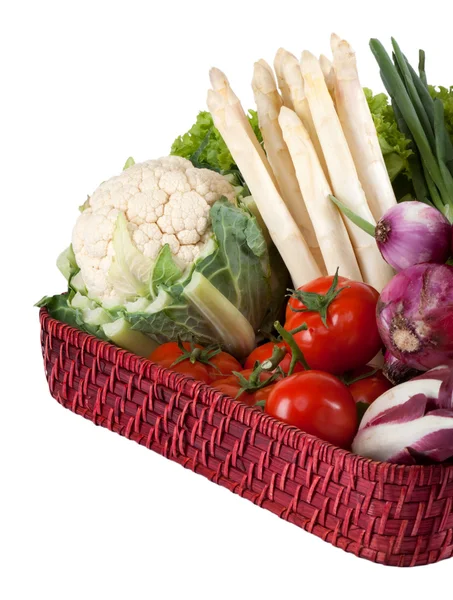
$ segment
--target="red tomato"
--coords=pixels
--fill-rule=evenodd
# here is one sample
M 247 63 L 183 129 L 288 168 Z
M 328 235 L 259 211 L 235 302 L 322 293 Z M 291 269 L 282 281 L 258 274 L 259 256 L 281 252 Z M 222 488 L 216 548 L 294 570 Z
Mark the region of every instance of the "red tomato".
M 268 342 L 254 349 L 245 361 L 245 369 L 253 369 L 254 365 L 256 361 L 261 362 L 271 358 L 274 348 L 276 345 L 281 348 L 286 347 L 284 342 L 275 343 L 273 342 Z M 285 373 L 288 373 L 290 366 L 291 358 L 291 354 L 288 352 L 281 361 L 279 365 Z M 299 363 L 295 364 L 294 372 L 298 372 L 304 370 L 303 366 Z
M 214 381 L 218 379 L 223 378 L 227 375 L 230 375 L 233 371 L 240 372 L 243 368 L 241 364 L 231 355 L 225 352 L 220 352 L 208 360 L 214 366 L 206 365 L 210 376 L 211 380 Z
M 186 360 L 173 366 L 166 367 L 174 371 L 192 377 L 197 380 L 206 383 L 210 383 L 211 379 L 207 367 L 201 363 L 197 362 L 192 364 L 189 360 Z
M 182 352 L 179 347 L 177 342 L 168 342 L 161 345 L 157 348 L 150 354 L 149 359 L 150 360 L 159 364 L 165 367 L 170 367 L 176 360 L 182 356 Z M 191 344 L 188 342 L 183 342 L 182 345 L 187 352 L 191 352 Z M 194 348 L 203 348 L 199 345 L 195 343 Z
M 349 449 L 357 430 L 357 419 L 356 406 L 351 394 L 346 386 L 334 376 L 325 372 L 311 370 L 295 374 L 280 381 L 273 388 L 266 403 L 265 411 L 272 416 L 335 445 Z
M 211 384 L 214 388 L 235 399 L 241 388 L 241 385 L 236 376 L 232 375 L 222 379 L 218 379 Z M 238 400 L 250 406 L 254 405 L 259 401 L 266 401 L 275 384 L 271 384 L 254 392 L 244 392 L 239 396 Z M 270 378 L 273 374 L 264 372 L 260 376 L 260 381 L 264 381 Z M 252 373 L 252 369 L 242 370 L 241 373 L 247 380 Z
M 369 285 L 339 277 L 336 292 L 331 287 L 334 281 L 333 276 L 319 278 L 301 287 L 299 291 L 324 295 L 319 299 L 308 296 L 305 300 L 311 309 L 306 312 L 294 312 L 305 308 L 305 304 L 295 297 L 290 298 L 286 311 L 285 329 L 291 331 L 306 323 L 307 329 L 295 334 L 294 338 L 303 353 L 308 364 L 313 369 L 323 370 L 335 374 L 339 374 L 352 370 L 369 362 L 381 349 L 382 343 L 378 332 L 376 320 L 376 307 L 379 293 Z M 313 309 L 320 303 L 328 304 L 326 312 L 326 326 L 323 322 L 321 313 Z
M 381 370 L 376 371 L 373 367 L 367 365 L 363 367 L 352 371 L 348 377 L 348 380 L 352 382 L 347 384 L 351 393 L 356 403 L 363 403 L 369 405 L 384 393 L 393 387 L 389 381 L 384 375 Z M 368 373 L 371 374 L 366 377 L 362 377 Z
M 199 362 L 193 363 L 188 359 L 173 365 L 176 360 L 181 357 L 183 353 L 176 342 L 169 342 L 163 344 L 153 351 L 149 357 L 150 360 L 176 372 L 184 374 L 209 384 L 211 380 L 207 366 Z M 183 346 L 189 353 L 191 349 L 191 344 L 184 341 Z M 202 348 L 198 345 L 195 345 L 196 348 Z
M 221 352 L 209 358 L 209 349 L 207 355 L 203 356 L 203 347 L 198 344 L 191 344 L 187 342 L 183 342 L 183 347 L 190 355 L 192 352 L 193 360 L 187 359 L 174 365 L 175 361 L 181 358 L 183 353 L 176 342 L 169 342 L 161 345 L 149 356 L 150 360 L 175 371 L 189 375 L 207 383 L 230 374 L 234 371 L 241 371 L 243 366 L 231 355 L 225 352 Z M 199 358 L 193 352 L 194 349 L 202 351 Z M 212 364 L 205 364 L 205 360 Z

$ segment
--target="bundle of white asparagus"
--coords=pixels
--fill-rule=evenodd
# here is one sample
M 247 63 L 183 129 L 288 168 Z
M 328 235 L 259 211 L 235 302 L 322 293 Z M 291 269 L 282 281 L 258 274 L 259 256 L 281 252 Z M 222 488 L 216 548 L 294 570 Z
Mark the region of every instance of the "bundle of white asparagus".
M 334 274 L 338 267 L 341 276 L 368 283 L 380 291 L 394 274 L 382 258 L 374 239 L 343 216 L 330 198 L 332 194 L 357 214 L 373 224 L 397 201 L 387 172 L 370 111 L 359 80 L 355 55 L 348 42 L 333 34 L 331 38 L 332 61 L 323 55 L 318 59 L 305 50 L 299 62 L 294 55 L 281 48 L 277 52 L 274 62 L 275 76 L 271 67 L 262 59 L 255 63 L 252 84 L 265 152 L 258 142 L 238 98 L 233 91 L 225 75 L 216 68 L 210 72 L 212 88 L 208 93 L 208 106 L 216 126 L 223 137 L 251 192 L 263 220 L 290 273 L 295 288 L 323 274 Z

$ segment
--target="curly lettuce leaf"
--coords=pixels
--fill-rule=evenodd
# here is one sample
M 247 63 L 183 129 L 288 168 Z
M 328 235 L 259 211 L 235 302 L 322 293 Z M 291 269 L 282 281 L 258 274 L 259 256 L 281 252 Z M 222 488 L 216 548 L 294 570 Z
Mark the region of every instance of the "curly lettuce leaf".
M 201 111 L 198 115 L 196 121 L 189 130 L 189 131 L 176 139 L 173 143 L 171 150 L 171 154 L 183 157 L 191 160 L 196 167 L 208 168 L 222 173 L 227 172 L 240 172 L 225 142 L 219 132 L 214 125 L 212 117 L 210 113 L 206 111 Z M 262 142 L 262 138 L 258 123 L 258 117 L 256 111 L 250 110 L 248 116 L 249 121 L 260 143 Z
M 448 88 L 441 86 L 429 86 L 429 91 L 432 97 L 440 99 L 442 102 L 444 107 L 444 111 L 445 123 L 450 136 L 453 141 L 453 85 Z
M 398 128 L 392 106 L 389 104 L 387 94 L 381 93 L 374 95 L 370 89 L 364 88 L 365 95 L 373 118 L 382 152 L 391 181 L 394 181 L 399 174 L 403 173 L 410 179 L 410 173 L 408 159 L 411 155 L 410 142 Z

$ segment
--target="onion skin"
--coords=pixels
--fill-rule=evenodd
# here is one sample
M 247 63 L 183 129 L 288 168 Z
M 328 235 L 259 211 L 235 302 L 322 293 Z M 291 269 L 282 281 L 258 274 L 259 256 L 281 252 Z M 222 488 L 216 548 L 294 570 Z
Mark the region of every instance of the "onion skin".
M 420 371 L 405 364 L 400 360 L 394 356 L 387 350 L 384 356 L 384 364 L 382 368 L 383 373 L 388 380 L 394 385 L 397 385 L 406 382 L 420 374 Z
M 452 227 L 444 215 L 438 210 L 426 204 L 416 201 L 405 201 L 389 209 L 379 221 L 375 230 L 376 243 L 385 261 L 394 268 L 397 272 L 417 264 L 428 263 L 444 264 L 450 255 L 452 240 Z
M 447 265 L 423 264 L 413 266 L 398 273 L 382 291 L 377 307 L 377 320 L 379 332 L 384 343 L 390 353 L 409 367 L 422 372 L 453 360 L 453 267 Z

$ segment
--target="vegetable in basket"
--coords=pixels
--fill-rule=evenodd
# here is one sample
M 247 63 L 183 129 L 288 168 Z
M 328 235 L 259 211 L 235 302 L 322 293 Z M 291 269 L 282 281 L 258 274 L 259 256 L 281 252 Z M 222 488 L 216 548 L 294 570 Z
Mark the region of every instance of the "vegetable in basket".
M 330 372 L 338 375 L 364 365 L 374 358 L 382 346 L 376 323 L 376 308 L 379 294 L 371 286 L 335 275 L 316 279 L 293 292 L 289 300 L 286 311 L 285 329 L 291 331 L 306 323 L 308 328 L 294 334 L 294 338 L 311 368 Z
M 377 306 L 378 326 L 381 337 L 388 350 L 397 358 L 409 367 L 423 371 L 430 369 L 453 359 L 453 267 L 447 265 L 421 264 L 406 269 L 397 274 L 382 292 Z
M 375 239 L 378 247 L 385 261 L 397 271 L 414 265 L 428 262 L 441 264 L 446 262 L 451 253 L 452 227 L 446 217 L 435 208 L 419 201 L 405 201 L 389 209 L 382 217 L 375 226 L 361 218 L 353 212 L 343 203 L 331 195 L 331 199 L 349 219 Z
M 244 364 L 244 369 L 253 369 L 258 361 L 258 363 L 271 359 L 275 346 L 282 348 L 286 348 L 285 342 L 280 341 L 278 342 L 268 342 L 258 346 L 252 352 L 247 358 Z M 292 356 L 290 352 L 286 352 L 286 353 L 279 364 L 280 369 L 286 374 L 290 371 Z M 302 371 L 303 367 L 299 361 L 294 366 L 293 372 Z
M 365 365 L 346 374 L 341 377 L 342 380 L 347 386 L 356 403 L 358 415 L 360 420 L 367 409 L 375 400 L 392 387 L 391 383 L 386 377 L 381 370 L 369 365 Z
M 262 132 L 266 154 L 278 184 L 282 197 L 298 227 L 302 233 L 321 272 L 326 272 L 324 263 L 315 231 L 300 189 L 292 159 L 284 140 L 282 131 L 279 122 L 279 115 L 283 102 L 277 90 L 275 79 L 269 66 L 265 67 L 262 61 L 255 63 L 252 86 L 257 107 L 260 128 Z
M 389 350 L 385 350 L 384 359 L 383 372 L 385 376 L 394 386 L 405 382 L 421 374 L 421 372 L 410 367 L 400 360 L 393 356 Z
M 391 389 L 378 398 L 365 413 L 352 447 L 355 453 L 377 460 L 403 464 L 411 464 L 431 462 L 442 462 L 453 457 L 453 366 L 451 363 L 436 368 L 407 382 Z
M 245 179 L 272 239 L 290 273 L 294 285 L 298 286 L 320 275 L 320 270 L 302 233 L 293 218 L 279 191 L 276 179 L 268 160 L 253 131 L 238 98 L 232 89 L 226 76 L 218 68 L 210 70 L 211 88 L 208 92 L 207 102 L 215 124 L 228 146 Z
M 315 370 L 308 370 L 290 376 L 275 384 L 266 401 L 265 412 L 280 420 L 297 427 L 310 434 L 343 448 L 349 448 L 357 429 L 357 418 L 356 405 L 352 396 L 346 385 L 332 374 Z
M 286 269 L 273 249 L 269 248 L 256 219 L 236 197 L 236 191 L 225 177 L 211 170 L 195 168 L 187 159 L 173 156 L 130 166 L 120 175 L 102 183 L 85 204 L 74 228 L 72 246 L 58 261 L 69 283 L 68 294 L 42 300 L 53 316 L 103 338 L 112 339 L 110 323 L 121 318 L 122 346 L 148 357 L 153 348 L 141 347 L 134 351 L 134 340 L 127 341 L 126 329 L 144 336 L 157 343 L 177 340 L 196 341 L 205 345 L 219 344 L 237 356 L 247 356 L 255 346 L 255 334 L 267 317 L 273 322 L 284 295 L 287 277 Z M 73 304 L 76 292 L 90 304 L 81 308 Z
M 217 390 L 250 406 L 263 406 L 275 385 L 286 376 L 280 365 L 286 356 L 286 348 L 274 344 L 272 355 L 261 362 L 256 362 L 253 367 L 239 371 L 233 371 L 231 375 L 217 379 L 210 384 Z
M 330 180 L 334 194 L 347 204 L 349 208 L 368 221 L 373 223 L 373 217 L 362 187 L 340 120 L 329 92 L 318 60 L 309 51 L 304 51 L 301 60 L 301 68 L 305 86 L 305 90 L 310 110 L 327 166 Z M 346 224 L 361 272 L 364 281 L 379 290 L 388 282 L 392 275 L 392 270 L 383 260 L 373 241 L 359 227 L 347 220 Z
M 209 383 L 242 369 L 241 364 L 231 355 L 222 351 L 219 346 L 214 346 L 203 348 L 201 345 L 187 342 L 168 342 L 161 345 L 152 352 L 148 358 L 152 361 L 171 370 L 191 376 L 195 379 Z
M 411 176 L 416 198 L 435 207 L 453 223 L 453 143 L 446 125 L 444 103 L 438 98 L 432 99 L 426 80 L 424 52 L 420 51 L 419 74 L 414 70 L 401 50 L 396 40 L 392 39 L 393 54 L 391 59 L 381 43 L 373 38 L 369 45 L 380 67 L 382 80 L 392 100 L 392 104 L 399 128 L 412 142 L 411 147 L 413 154 L 409 159 Z
M 387 210 L 395 206 L 396 198 L 388 173 L 371 113 L 359 79 L 355 54 L 349 43 L 333 33 L 331 39 L 331 46 L 333 57 L 335 106 L 361 183 L 372 214 L 377 222 Z
M 260 373 L 256 385 L 251 384 L 249 387 L 245 387 L 238 376 L 242 377 L 249 381 L 253 374 L 253 369 L 245 369 L 234 374 L 215 380 L 211 385 L 216 389 L 226 395 L 236 399 L 249 406 L 254 406 L 260 403 L 264 403 L 275 386 L 274 379 L 270 382 L 272 377 L 272 373 L 264 371 Z

